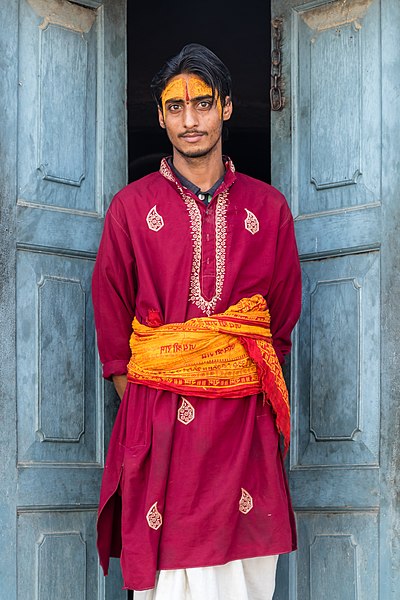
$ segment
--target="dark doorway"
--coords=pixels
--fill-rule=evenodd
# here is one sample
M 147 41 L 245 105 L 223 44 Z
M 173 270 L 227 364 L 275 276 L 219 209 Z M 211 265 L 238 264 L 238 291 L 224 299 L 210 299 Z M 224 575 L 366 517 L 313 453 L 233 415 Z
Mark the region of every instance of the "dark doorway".
M 203 0 L 200 4 L 139 2 L 128 0 L 128 107 L 129 181 L 134 180 L 158 168 L 161 156 L 171 154 L 171 147 L 165 133 L 159 126 L 155 106 L 150 93 L 150 81 L 166 59 L 176 54 L 186 43 L 195 42 L 209 46 L 226 64 L 232 73 L 234 113 L 228 125 L 224 145 L 224 153 L 230 156 L 238 170 L 264 181 L 270 182 L 270 116 L 269 112 L 270 52 L 270 0 L 233 1 L 220 3 L 210 0 Z

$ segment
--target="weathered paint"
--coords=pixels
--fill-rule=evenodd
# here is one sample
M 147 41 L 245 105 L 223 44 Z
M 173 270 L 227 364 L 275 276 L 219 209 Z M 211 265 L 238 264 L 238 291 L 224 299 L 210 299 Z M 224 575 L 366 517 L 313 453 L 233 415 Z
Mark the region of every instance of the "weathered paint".
M 0 364 L 0 421 L 1 425 L 0 462 L 0 545 L 3 550 L 0 562 L 0 595 L 9 600 L 15 600 L 16 566 L 16 499 L 17 485 L 16 458 L 16 376 L 15 335 L 16 322 L 15 307 L 15 273 L 16 251 L 15 245 L 16 219 L 15 201 L 16 195 L 17 117 L 18 64 L 15 58 L 18 53 L 18 2 L 7 2 L 2 5 L 3 30 L 0 39 L 1 90 L 0 97 L 1 126 L 0 145 L 0 300 L 1 307 Z
M 58 25 L 77 32 L 86 33 L 90 31 L 96 19 L 96 13 L 92 10 L 87 9 L 63 0 L 26 0 L 37 15 L 43 17 L 43 21 L 39 25 L 40 29 L 45 29 L 49 24 Z
M 382 113 L 384 117 L 382 131 L 382 167 L 383 171 L 382 186 L 382 245 L 381 249 L 382 323 L 381 341 L 382 345 L 381 382 L 382 403 L 381 408 L 381 442 L 380 463 L 382 472 L 380 486 L 381 503 L 380 522 L 380 545 L 382 549 L 379 556 L 380 572 L 380 599 L 394 600 L 400 597 L 400 503 L 399 499 L 400 481 L 400 344 L 400 317 L 399 310 L 400 286 L 399 249 L 400 237 L 400 155 L 398 129 L 400 109 L 400 55 L 399 51 L 400 3 L 396 0 L 382 1 L 381 24 L 382 50 Z
M 326 1 L 274 0 L 272 15 L 283 17 L 283 76 L 289 108 L 272 114 L 272 180 L 288 197 L 295 217 L 297 238 L 303 266 L 303 313 L 295 334 L 291 365 L 291 392 L 293 424 L 289 477 L 299 530 L 299 552 L 281 561 L 275 600 L 338 600 L 394 600 L 400 597 L 400 508 L 397 495 L 400 458 L 399 434 L 400 412 L 399 404 L 400 374 L 398 369 L 400 324 L 397 298 L 399 294 L 400 217 L 399 204 L 400 175 L 398 131 L 400 64 L 395 40 L 400 26 L 400 7 L 397 0 L 366 0 Z
M 6 29 L 0 41 L 2 66 L 7 75 L 0 99 L 3 114 L 1 143 L 1 274 L 2 326 L 0 371 L 1 459 L 0 541 L 7 550 L 0 564 L 0 596 L 12 600 L 26 598 L 112 600 L 126 599 L 115 562 L 107 583 L 100 574 L 95 544 L 95 525 L 99 486 L 107 442 L 116 405 L 110 389 L 104 394 L 96 352 L 90 292 L 91 273 L 102 227 L 102 218 L 113 194 L 126 183 L 125 62 L 125 0 L 108 0 L 96 11 L 63 0 L 21 1 L 6 4 Z M 100 3 L 81 2 L 93 6 Z
M 325 5 L 319 6 L 301 13 L 301 17 L 304 21 L 312 30 L 319 31 L 342 26 L 350 23 L 357 22 L 365 16 L 373 0 L 337 0 Z

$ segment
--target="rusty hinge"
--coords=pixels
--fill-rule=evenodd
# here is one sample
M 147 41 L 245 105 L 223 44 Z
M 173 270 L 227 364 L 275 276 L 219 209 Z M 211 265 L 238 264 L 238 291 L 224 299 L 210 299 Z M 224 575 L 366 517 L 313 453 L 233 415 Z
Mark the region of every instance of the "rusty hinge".
M 282 89 L 282 73 L 281 52 L 282 30 L 282 26 L 283 22 L 282 18 L 276 18 L 271 21 L 272 31 L 272 40 L 271 63 L 271 82 L 270 95 L 271 111 L 279 111 L 284 107 L 285 101 Z

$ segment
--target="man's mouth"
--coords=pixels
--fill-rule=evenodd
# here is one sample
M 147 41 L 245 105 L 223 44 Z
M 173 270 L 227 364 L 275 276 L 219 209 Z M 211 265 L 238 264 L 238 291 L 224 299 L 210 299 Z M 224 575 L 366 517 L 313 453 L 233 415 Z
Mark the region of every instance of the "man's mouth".
M 206 135 L 207 134 L 203 132 L 199 132 L 195 131 L 196 132 L 187 132 L 183 134 L 181 134 L 178 136 L 189 142 L 193 143 L 199 141 L 202 137 Z

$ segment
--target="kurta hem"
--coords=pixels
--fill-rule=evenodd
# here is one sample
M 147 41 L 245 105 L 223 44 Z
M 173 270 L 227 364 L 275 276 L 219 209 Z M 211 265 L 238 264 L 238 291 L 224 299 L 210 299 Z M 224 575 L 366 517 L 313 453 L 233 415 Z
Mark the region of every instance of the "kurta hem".
M 197 568 L 215 567 L 222 566 L 226 565 L 237 560 L 244 560 L 254 558 L 260 558 L 268 556 L 272 556 L 290 553 L 291 552 L 297 549 L 297 546 L 290 549 L 272 551 L 267 553 L 253 554 L 251 556 L 243 555 L 233 558 L 228 561 L 220 562 L 209 564 L 193 564 L 182 566 L 167 567 L 163 566 L 159 570 L 167 571 Z M 126 590 L 145 591 L 151 590 L 155 588 L 156 579 L 153 585 L 149 587 L 144 583 L 145 587 L 138 587 L 134 585 L 132 581 L 129 583 L 124 582 L 124 586 L 122 589 Z

